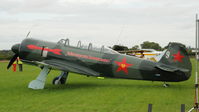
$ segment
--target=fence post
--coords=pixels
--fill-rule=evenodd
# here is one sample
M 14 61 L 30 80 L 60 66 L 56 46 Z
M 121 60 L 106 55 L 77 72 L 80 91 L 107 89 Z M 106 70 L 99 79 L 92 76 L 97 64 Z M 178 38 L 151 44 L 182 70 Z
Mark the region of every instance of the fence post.
M 148 104 L 148 112 L 152 112 L 152 104 Z
M 181 112 L 185 112 L 185 104 L 181 104 Z

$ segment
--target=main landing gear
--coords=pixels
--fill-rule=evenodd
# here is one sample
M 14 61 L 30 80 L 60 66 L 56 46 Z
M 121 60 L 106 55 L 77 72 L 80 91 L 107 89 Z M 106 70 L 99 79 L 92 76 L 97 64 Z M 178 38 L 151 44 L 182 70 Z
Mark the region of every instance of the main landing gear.
M 34 80 L 29 83 L 28 88 L 35 89 L 43 89 L 45 85 L 45 83 L 48 73 L 49 75 L 50 69 L 46 66 L 44 66 L 41 71 L 40 73 L 35 80 Z M 68 72 L 61 72 L 61 75 L 57 77 L 56 76 L 53 80 L 53 84 L 55 85 L 60 84 L 65 84 L 68 76 Z
M 28 88 L 35 89 L 43 89 L 45 85 L 46 78 L 48 74 L 50 71 L 51 70 L 47 67 L 45 65 L 42 69 L 42 70 L 36 79 L 30 82 L 28 86 Z
M 65 84 L 68 76 L 68 72 L 61 72 L 61 74 L 57 77 L 54 78 L 52 82 L 53 85 Z

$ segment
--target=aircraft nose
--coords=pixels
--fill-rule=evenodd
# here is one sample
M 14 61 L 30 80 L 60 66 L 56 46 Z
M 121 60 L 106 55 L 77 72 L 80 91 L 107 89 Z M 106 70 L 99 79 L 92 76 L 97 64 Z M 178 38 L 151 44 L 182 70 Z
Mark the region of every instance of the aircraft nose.
M 11 47 L 13 48 L 11 48 L 14 53 L 18 54 L 19 52 L 19 50 L 20 44 L 16 44 Z

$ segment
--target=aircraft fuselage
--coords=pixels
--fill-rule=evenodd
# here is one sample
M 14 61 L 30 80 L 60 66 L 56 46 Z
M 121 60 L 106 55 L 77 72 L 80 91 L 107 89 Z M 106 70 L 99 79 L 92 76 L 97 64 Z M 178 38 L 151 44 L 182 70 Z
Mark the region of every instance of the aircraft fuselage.
M 56 63 L 59 67 L 59 63 L 63 65 L 65 65 L 62 63 L 68 64 L 76 66 L 76 70 L 73 71 L 74 68 L 68 69 L 67 66 L 65 70 L 64 66 L 61 66 L 61 69 L 55 67 L 53 68 L 51 65 L 52 69 L 56 69 L 57 69 L 68 72 L 72 72 L 79 73 L 85 75 L 98 76 L 116 78 L 132 79 L 141 80 L 162 81 L 175 82 L 187 80 L 190 76 L 185 73 L 173 72 L 165 71 L 160 69 L 156 67 L 157 63 L 152 61 L 147 60 L 136 57 L 115 53 L 104 52 L 103 49 L 100 51 L 98 51 L 90 49 L 84 49 L 80 47 L 72 46 L 68 45 L 49 42 L 32 39 L 25 39 L 20 45 L 19 51 L 19 55 L 22 60 L 23 61 L 27 63 L 32 64 L 38 65 L 46 61 L 50 61 Z M 87 70 L 89 73 L 91 74 L 87 74 Z M 82 71 L 82 69 L 84 70 L 86 71 Z

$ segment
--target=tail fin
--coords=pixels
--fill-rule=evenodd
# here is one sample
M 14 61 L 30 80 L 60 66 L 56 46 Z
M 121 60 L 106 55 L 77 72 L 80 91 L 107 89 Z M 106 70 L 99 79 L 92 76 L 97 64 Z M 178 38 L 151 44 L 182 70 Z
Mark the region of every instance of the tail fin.
M 187 78 L 188 79 L 191 75 L 192 66 L 189 58 L 188 54 L 184 45 L 179 43 L 169 43 L 167 50 L 166 50 L 164 55 L 162 57 L 158 63 L 156 67 L 157 67 L 162 70 L 170 72 L 176 72 L 180 73 L 178 72 L 185 74 Z

